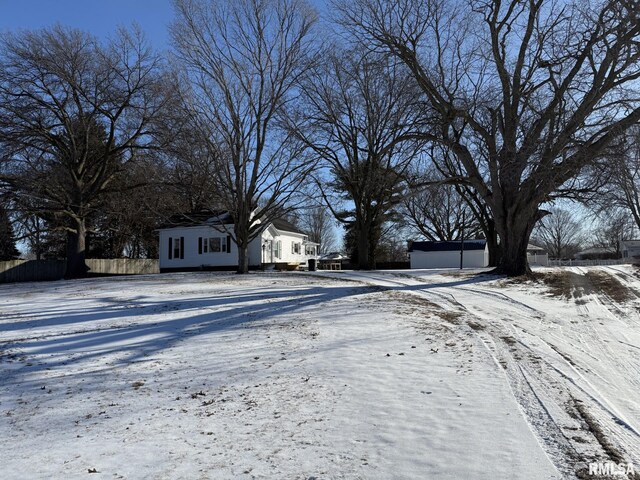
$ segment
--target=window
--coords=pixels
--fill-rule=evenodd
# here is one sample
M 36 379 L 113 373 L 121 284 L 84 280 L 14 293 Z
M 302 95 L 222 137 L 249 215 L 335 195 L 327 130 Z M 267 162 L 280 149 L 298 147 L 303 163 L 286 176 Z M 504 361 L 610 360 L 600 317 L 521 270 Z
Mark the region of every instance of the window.
M 218 236 L 213 238 L 209 238 L 209 251 L 212 252 L 220 252 L 221 250 L 221 240 Z
M 184 237 L 174 237 L 168 239 L 168 259 L 184 259 Z
M 312 245 L 310 246 L 305 246 L 305 254 L 308 256 L 313 256 L 316 254 L 315 249 L 316 247 Z
M 199 243 L 199 253 L 209 253 L 230 252 L 229 237 L 218 237 L 204 238 L 200 237 L 198 241 Z
M 282 242 L 279 240 L 273 242 L 273 253 L 275 258 L 281 258 L 282 250 Z
M 292 254 L 300 254 L 301 252 L 301 244 L 297 242 L 292 242 Z

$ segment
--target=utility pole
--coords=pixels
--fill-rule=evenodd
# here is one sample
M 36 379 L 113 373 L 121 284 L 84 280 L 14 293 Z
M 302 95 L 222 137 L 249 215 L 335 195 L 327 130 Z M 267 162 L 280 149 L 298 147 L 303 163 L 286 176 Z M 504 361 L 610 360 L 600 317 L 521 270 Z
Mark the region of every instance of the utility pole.
M 465 213 L 463 210 L 462 215 L 461 233 L 460 250 L 460 267 L 461 271 L 463 269 L 464 251 L 464 233 L 465 217 Z

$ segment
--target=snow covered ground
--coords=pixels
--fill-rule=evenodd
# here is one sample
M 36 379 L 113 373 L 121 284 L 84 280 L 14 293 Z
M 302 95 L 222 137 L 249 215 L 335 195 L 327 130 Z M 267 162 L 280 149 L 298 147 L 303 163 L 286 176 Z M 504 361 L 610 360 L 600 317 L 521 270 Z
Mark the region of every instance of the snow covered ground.
M 519 282 L 452 271 L 334 272 L 235 275 L 207 273 L 175 274 L 0 286 L 0 478 L 25 478 L 335 478 L 540 479 L 587 477 L 589 461 L 629 463 L 640 471 L 640 276 L 631 266 L 544 270 L 546 280 Z

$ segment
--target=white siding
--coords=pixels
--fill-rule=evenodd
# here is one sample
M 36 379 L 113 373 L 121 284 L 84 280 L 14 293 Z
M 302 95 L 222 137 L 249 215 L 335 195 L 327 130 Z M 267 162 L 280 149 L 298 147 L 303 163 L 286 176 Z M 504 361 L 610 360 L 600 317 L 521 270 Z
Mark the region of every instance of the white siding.
M 304 240 L 305 236 L 302 234 L 298 234 L 291 232 L 283 232 L 267 229 L 262 235 L 260 246 L 261 249 L 260 254 L 263 263 L 288 263 L 305 264 L 309 258 L 316 258 L 316 256 L 311 257 L 305 255 Z M 299 253 L 293 253 L 292 244 L 299 244 Z M 276 242 L 280 242 L 280 252 L 279 256 L 276 255 Z M 264 250 L 261 246 L 264 245 Z
M 628 241 L 622 241 L 622 258 L 636 258 L 640 257 L 640 242 L 632 240 Z
M 227 233 L 219 231 L 211 227 L 203 226 L 197 226 L 195 227 L 178 227 L 170 229 L 164 229 L 159 231 L 159 260 L 161 269 L 172 268 L 193 268 L 213 266 L 220 267 L 232 267 L 237 265 L 238 259 L 238 253 L 236 244 L 231 240 L 231 252 L 209 252 L 200 254 L 198 246 L 198 238 L 210 238 L 214 237 L 227 238 Z M 169 247 L 169 238 L 178 238 L 184 236 L 184 258 L 169 258 L 168 245 Z
M 279 262 L 294 263 L 306 263 L 307 259 L 304 253 L 304 247 L 303 243 L 304 235 L 286 232 L 287 233 L 281 232 L 278 238 L 282 243 L 282 257 Z M 292 243 L 299 244 L 299 253 L 292 253 Z
M 530 266 L 548 266 L 549 264 L 548 254 L 544 253 L 536 253 L 534 254 L 527 254 L 527 260 Z
M 238 260 L 238 251 L 236 243 L 231 240 L 231 252 L 215 252 L 199 253 L 198 239 L 215 237 L 226 238 L 228 234 L 207 226 L 193 226 L 191 227 L 177 227 L 169 229 L 163 229 L 159 231 L 159 264 L 161 269 L 176 269 L 218 267 L 236 267 Z M 259 266 L 263 263 L 287 263 L 306 264 L 309 258 L 317 258 L 317 256 L 306 256 L 303 242 L 305 235 L 291 232 L 280 232 L 272 228 L 269 228 L 251 242 L 248 249 L 249 259 L 249 265 L 253 267 Z M 169 258 L 169 238 L 179 238 L 184 236 L 184 258 Z M 268 248 L 274 249 L 274 242 L 281 242 L 281 254 L 278 259 Z M 299 253 L 292 253 L 292 243 L 299 244 Z
M 415 269 L 444 268 L 460 268 L 460 251 L 446 251 L 430 252 L 414 251 L 410 253 L 410 268 Z M 472 250 L 464 251 L 463 262 L 463 268 L 480 268 L 488 266 L 488 251 L 485 247 L 485 250 Z

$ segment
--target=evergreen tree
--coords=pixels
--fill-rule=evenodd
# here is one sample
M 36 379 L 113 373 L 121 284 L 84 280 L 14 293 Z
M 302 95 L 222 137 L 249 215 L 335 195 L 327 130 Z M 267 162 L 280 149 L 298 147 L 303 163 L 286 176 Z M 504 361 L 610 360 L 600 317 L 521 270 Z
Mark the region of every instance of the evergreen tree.
M 18 258 L 20 254 L 16 247 L 16 243 L 10 219 L 6 209 L 3 205 L 0 205 L 0 261 L 12 260 Z

